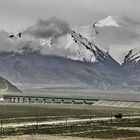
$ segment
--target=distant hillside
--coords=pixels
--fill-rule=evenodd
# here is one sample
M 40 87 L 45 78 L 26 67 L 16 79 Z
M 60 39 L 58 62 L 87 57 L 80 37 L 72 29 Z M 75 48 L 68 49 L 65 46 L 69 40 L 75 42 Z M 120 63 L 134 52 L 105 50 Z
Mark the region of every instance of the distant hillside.
M 38 52 L 27 50 L 25 52 L 21 53 L 8 53 L 0 52 L 0 75 L 8 79 L 14 83 L 18 83 L 23 85 L 27 84 L 32 85 L 42 85 L 60 85 L 58 84 L 64 85 L 88 87 L 95 89 L 108 90 L 122 90 L 128 89 L 131 84 L 136 81 L 131 81 L 126 77 L 125 72 L 119 65 L 117 68 L 117 66 L 111 69 L 112 64 L 111 62 L 111 65 L 96 62 L 96 63 L 85 62 L 72 60 L 67 58 L 55 56 L 43 55 Z
M 2 77 L 0 77 L 0 92 L 21 92 L 16 86 L 12 85 L 9 81 Z

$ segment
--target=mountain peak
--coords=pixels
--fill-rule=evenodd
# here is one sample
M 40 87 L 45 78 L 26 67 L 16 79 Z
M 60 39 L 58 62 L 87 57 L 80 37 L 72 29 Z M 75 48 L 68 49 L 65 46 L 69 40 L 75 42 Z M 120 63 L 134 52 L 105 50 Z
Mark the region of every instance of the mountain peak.
M 115 16 L 109 16 L 105 18 L 100 20 L 96 23 L 96 25 L 101 27 L 106 26 L 113 26 L 118 27 L 119 26 L 117 22 L 114 17 Z
M 129 25 L 133 25 L 137 24 L 137 23 L 125 16 L 115 15 L 109 15 L 111 16 L 107 16 L 107 17 L 100 20 L 96 23 L 97 26 L 102 27 L 107 26 L 105 27 L 111 26 L 118 27 L 122 26 L 126 25 L 124 26 Z

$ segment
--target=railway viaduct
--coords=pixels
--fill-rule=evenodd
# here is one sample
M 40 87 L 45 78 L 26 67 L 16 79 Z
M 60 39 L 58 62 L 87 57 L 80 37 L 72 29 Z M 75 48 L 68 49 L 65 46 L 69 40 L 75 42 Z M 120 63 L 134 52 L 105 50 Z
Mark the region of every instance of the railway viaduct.
M 30 104 L 35 103 L 35 104 L 40 103 L 45 104 L 49 103 L 52 104 L 56 103 L 63 104 L 88 104 L 90 105 L 97 101 L 98 101 L 98 99 L 94 99 L 84 98 L 86 99 L 80 98 L 64 97 L 58 97 L 42 96 L 20 96 L 14 95 L 16 96 L 12 95 L 3 95 L 3 100 L 8 103 L 24 103 L 22 104 L 26 103 Z

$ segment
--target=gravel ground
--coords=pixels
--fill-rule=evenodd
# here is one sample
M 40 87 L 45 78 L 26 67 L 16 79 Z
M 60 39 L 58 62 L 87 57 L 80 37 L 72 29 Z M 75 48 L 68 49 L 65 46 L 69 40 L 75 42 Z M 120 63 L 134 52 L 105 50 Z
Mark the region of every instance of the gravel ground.
M 13 136 L 2 138 L 0 138 L 2 140 L 91 140 L 93 139 L 85 138 L 79 138 L 64 136 L 58 136 L 44 135 L 24 135 L 20 136 Z
M 2 138 L 0 138 L 0 140 L 103 140 L 103 139 L 89 138 L 82 138 L 74 137 L 62 136 L 58 136 L 44 135 L 23 135 L 21 136 L 13 136 Z M 115 140 L 139 140 L 139 138 L 133 137 L 131 138 L 127 137 L 129 138 L 124 138 L 112 139 Z M 104 139 L 106 140 L 113 140 L 111 139 Z

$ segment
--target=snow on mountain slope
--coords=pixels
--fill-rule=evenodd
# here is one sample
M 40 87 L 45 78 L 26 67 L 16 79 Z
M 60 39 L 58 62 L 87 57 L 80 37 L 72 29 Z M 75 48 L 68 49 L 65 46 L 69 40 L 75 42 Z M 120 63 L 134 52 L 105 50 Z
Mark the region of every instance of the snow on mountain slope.
M 100 27 L 109 26 L 120 27 L 120 26 L 124 27 L 125 26 L 130 26 L 128 27 L 132 26 L 131 27 L 135 25 L 135 26 L 138 25 L 140 24 L 136 22 L 135 22 L 127 17 L 125 16 L 115 15 L 113 16 L 111 15 L 107 17 L 100 20 L 96 23 L 96 26 Z
M 97 22 L 90 25 L 84 26 L 76 26 L 71 29 L 74 30 L 93 43 L 93 42 L 102 50 L 106 52 L 108 51 L 111 56 L 120 63 L 122 63 L 123 62 L 124 54 L 130 50 L 135 48 L 139 46 L 140 44 L 140 24 L 135 22 L 128 18 L 123 16 L 109 16 L 103 19 L 102 19 Z M 22 38 L 17 39 L 17 38 L 12 39 L 14 40 L 6 39 L 5 39 L 8 33 L 6 33 L 0 32 L 0 43 L 1 41 L 0 49 L 1 51 L 8 50 L 15 51 L 16 49 L 16 52 L 21 50 L 23 46 L 32 46 L 34 50 L 40 50 L 43 54 L 60 56 L 73 59 L 76 60 L 80 60 L 84 61 L 93 62 L 95 61 L 95 58 L 93 54 L 88 50 L 84 47 L 79 47 L 73 40 L 73 39 L 70 34 L 66 34 L 60 37 L 56 38 L 51 37 L 46 39 L 34 39 L 23 35 Z
M 75 32 L 76 31 L 72 31 L 72 32 L 71 34 L 75 42 L 76 43 L 81 47 L 83 46 L 85 48 L 91 52 L 92 52 L 95 58 L 95 60 L 99 62 L 100 63 L 106 64 L 108 63 L 112 65 L 112 64 L 115 65 L 119 65 L 109 54 L 108 52 L 104 52 L 103 50 L 99 49 L 98 45 L 97 47 L 96 44 L 93 42 L 91 42 L 85 38 L 85 37 L 80 34 Z
M 137 75 L 137 78 L 135 79 L 139 79 L 138 76 L 139 78 L 140 70 L 140 48 L 134 48 L 136 49 L 131 49 L 125 56 L 124 62 L 122 63 L 122 67 L 128 71 L 129 73 L 130 71 L 130 75 Z
M 103 19 L 102 19 L 97 22 L 90 25 L 84 26 L 76 26 L 71 30 L 73 30 L 80 34 L 91 42 L 95 42 L 96 45 L 101 49 L 106 52 L 108 51 L 111 56 L 117 61 L 122 64 L 124 58 L 124 54 L 130 50 L 135 48 L 140 45 L 140 24 L 135 22 L 132 20 L 124 16 L 109 16 Z M 76 43 L 73 42 L 73 38 L 70 37 L 72 36 L 68 34 L 66 35 L 61 37 L 53 40 L 51 43 L 46 44 L 47 48 L 47 52 L 46 50 L 45 53 L 70 58 L 76 60 L 83 60 L 95 62 L 95 58 L 91 52 L 87 50 L 83 47 L 79 47 Z M 56 51 L 53 50 L 56 49 Z
M 119 27 L 119 25 L 116 20 L 116 18 L 115 20 L 113 16 L 109 16 L 106 18 L 101 20 L 96 23 L 96 26 L 101 27 L 108 26 L 112 26 Z
M 94 41 L 100 48 L 101 49 L 105 51 L 108 51 L 112 57 L 120 63 L 124 62 L 123 61 L 123 59 L 124 53 L 129 51 L 130 50 L 135 48 L 140 45 L 140 36 L 139 32 L 140 28 L 140 24 L 135 22 L 128 18 L 123 16 L 108 16 L 108 17 L 97 22 L 95 24 L 83 27 L 76 27 L 74 30 L 82 35 L 92 42 Z M 96 35 L 95 29 L 99 33 L 97 34 Z M 94 27 L 95 25 L 95 28 Z

